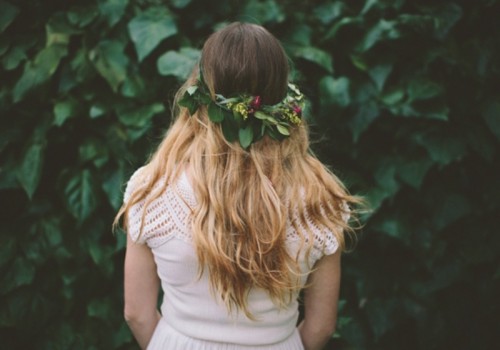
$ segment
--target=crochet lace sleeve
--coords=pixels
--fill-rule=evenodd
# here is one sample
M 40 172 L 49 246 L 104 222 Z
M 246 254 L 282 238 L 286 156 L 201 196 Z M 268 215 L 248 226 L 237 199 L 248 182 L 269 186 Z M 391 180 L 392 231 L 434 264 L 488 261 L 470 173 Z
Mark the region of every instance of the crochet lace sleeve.
M 325 255 L 330 255 L 335 253 L 339 247 L 339 244 L 334 232 L 327 228 L 316 225 L 310 217 L 306 214 L 305 219 L 307 224 L 307 228 L 297 220 L 295 221 L 295 225 L 298 225 L 302 232 L 306 230 L 311 232 L 314 241 L 312 247 L 309 258 L 309 261 L 312 267 L 315 262 Z M 343 204 L 345 211 L 342 212 L 342 218 L 346 223 L 350 217 L 348 204 Z
M 338 241 L 335 235 L 331 230 L 327 230 L 323 229 L 324 244 L 320 241 L 320 242 L 324 248 L 322 252 L 324 256 L 325 255 L 329 255 L 334 254 L 337 250 L 339 246 Z M 342 219 L 346 224 L 350 220 L 350 209 L 346 202 L 341 203 L 342 209 L 341 215 Z M 322 229 L 316 228 L 318 231 Z
M 144 234 L 140 236 L 140 231 L 144 206 L 144 200 L 143 200 L 136 203 L 130 207 L 126 217 L 127 223 L 127 234 L 129 234 L 134 242 L 142 244 L 146 243 L 146 238 Z M 128 203 L 132 195 L 138 188 L 140 184 L 139 181 L 139 175 L 142 169 L 143 168 L 139 168 L 131 177 L 128 182 L 126 188 L 124 195 L 124 203 Z
M 151 248 L 158 247 L 174 237 L 187 241 L 191 240 L 189 225 L 191 210 L 196 204 L 195 197 L 184 173 L 175 183 L 169 185 L 157 196 L 151 200 L 144 199 L 132 205 L 129 209 L 127 217 L 127 232 L 136 243 L 146 243 Z M 129 200 L 135 190 L 139 188 L 144 180 L 137 175 L 140 169 L 130 178 L 125 193 L 125 203 Z M 162 188 L 162 179 L 153 185 L 151 194 Z
M 308 221 L 308 225 L 314 234 L 314 241 L 313 248 L 311 251 L 311 258 L 313 264 L 318 260 L 325 255 L 329 255 L 334 254 L 337 250 L 339 246 L 338 240 L 335 235 L 331 230 L 324 227 L 319 227 L 315 225 L 312 221 Z

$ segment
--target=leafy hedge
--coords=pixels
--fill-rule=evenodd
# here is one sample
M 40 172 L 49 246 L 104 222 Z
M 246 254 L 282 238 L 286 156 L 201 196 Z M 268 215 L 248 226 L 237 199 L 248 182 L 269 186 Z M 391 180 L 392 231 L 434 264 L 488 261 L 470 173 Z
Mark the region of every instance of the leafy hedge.
M 316 152 L 340 174 L 354 192 L 367 196 L 373 211 L 364 218 L 366 225 L 356 250 L 345 257 L 338 333 L 330 345 L 342 349 L 492 349 L 498 324 L 500 285 L 498 218 L 500 211 L 499 151 L 500 131 L 500 33 L 498 29 L 499 2 L 495 0 L 462 1 L 348 0 L 329 1 L 255 0 L 228 1 L 175 0 L 165 1 L 143 0 L 50 1 L 0 0 L 0 186 L 2 225 L 0 239 L 0 336 L 2 347 L 13 349 L 132 349 L 136 347 L 122 317 L 122 268 L 124 236 L 110 233 L 111 220 L 121 202 L 123 185 L 134 169 L 143 163 L 168 126 L 171 97 L 197 60 L 201 43 L 216 28 L 235 19 L 262 23 L 281 39 L 295 65 L 294 78 L 312 102 L 311 118 Z

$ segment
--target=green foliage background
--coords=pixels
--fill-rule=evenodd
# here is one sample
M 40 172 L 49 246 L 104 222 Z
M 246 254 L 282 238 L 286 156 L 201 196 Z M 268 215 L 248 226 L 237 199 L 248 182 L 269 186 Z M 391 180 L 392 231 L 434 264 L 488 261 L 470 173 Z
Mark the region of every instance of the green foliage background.
M 111 221 L 122 199 L 123 186 L 133 170 L 145 161 L 169 124 L 171 97 L 197 60 L 202 42 L 216 28 L 237 19 L 262 23 L 282 41 L 295 65 L 294 79 L 311 101 L 311 119 L 315 152 L 345 180 L 353 192 L 367 197 L 373 210 L 364 219 L 366 224 L 356 250 L 345 257 L 338 332 L 329 346 L 344 349 L 489 349 L 497 341 L 500 287 L 498 218 L 500 213 L 500 157 L 500 57 L 499 2 L 495 0 L 412 0 L 325 0 L 321 1 L 235 0 L 210 1 L 194 0 L 74 0 L 0 0 L 0 196 L 1 200 L 0 271 L 0 344 L 5 349 L 135 349 L 135 344 L 122 318 L 122 268 L 124 236 L 111 234 Z

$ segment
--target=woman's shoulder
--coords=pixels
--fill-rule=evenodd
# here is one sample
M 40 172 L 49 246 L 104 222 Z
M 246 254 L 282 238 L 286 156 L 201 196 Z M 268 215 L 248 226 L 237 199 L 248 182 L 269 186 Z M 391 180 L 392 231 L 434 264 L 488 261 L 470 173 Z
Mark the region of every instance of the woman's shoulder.
M 311 246 L 310 257 L 312 264 L 323 256 L 333 254 L 338 250 L 341 245 L 339 239 L 343 241 L 343 230 L 342 223 L 338 224 L 333 223 L 326 225 L 317 219 L 318 215 L 325 217 L 325 203 L 319 205 L 319 212 L 314 215 L 311 211 L 307 209 L 309 206 L 304 202 L 301 208 L 297 206 L 292 210 L 288 219 L 287 230 L 287 239 L 292 241 L 297 240 L 303 241 Z M 332 206 L 338 208 L 338 215 L 344 224 L 348 223 L 350 216 L 349 212 L 349 207 L 345 201 L 341 201 L 338 206 Z
M 133 172 L 133 173 L 127 182 L 125 189 L 124 196 L 124 202 L 127 203 L 130 199 L 131 196 L 140 186 L 145 184 L 147 179 L 147 178 L 142 177 L 145 175 L 145 166 L 142 166 Z
M 127 217 L 128 221 L 128 232 L 134 240 L 139 243 L 146 243 L 151 247 L 158 246 L 175 236 L 184 239 L 189 239 L 189 231 L 186 225 L 188 219 L 191 212 L 192 206 L 196 204 L 192 190 L 185 174 L 181 173 L 178 179 L 170 183 L 165 185 L 165 177 L 160 178 L 155 184 L 151 184 L 151 189 L 148 194 L 130 204 Z M 125 203 L 130 200 L 135 191 L 140 191 L 142 186 L 150 186 L 148 176 L 145 172 L 144 167 L 139 169 L 133 174 L 128 182 L 124 197 Z

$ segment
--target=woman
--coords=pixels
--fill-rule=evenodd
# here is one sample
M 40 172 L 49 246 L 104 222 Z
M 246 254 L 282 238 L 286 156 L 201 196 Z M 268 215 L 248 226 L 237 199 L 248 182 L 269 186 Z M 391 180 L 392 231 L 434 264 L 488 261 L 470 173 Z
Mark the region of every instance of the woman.
M 126 190 L 124 204 L 117 217 L 117 221 L 123 214 L 128 238 L 125 262 L 125 318 L 142 349 L 321 349 L 334 332 L 340 279 L 340 252 L 344 247 L 344 232 L 349 231 L 347 205 L 357 200 L 348 195 L 341 183 L 310 153 L 307 128 L 302 118 L 303 96 L 295 86 L 288 84 L 288 61 L 280 43 L 260 25 L 234 23 L 211 35 L 205 43 L 199 64 L 176 96 L 177 116 L 166 136 L 149 162 L 132 176 Z M 298 294 L 304 286 L 304 319 L 298 326 Z M 157 308 L 160 284 L 164 294 L 160 315 Z

